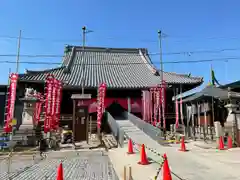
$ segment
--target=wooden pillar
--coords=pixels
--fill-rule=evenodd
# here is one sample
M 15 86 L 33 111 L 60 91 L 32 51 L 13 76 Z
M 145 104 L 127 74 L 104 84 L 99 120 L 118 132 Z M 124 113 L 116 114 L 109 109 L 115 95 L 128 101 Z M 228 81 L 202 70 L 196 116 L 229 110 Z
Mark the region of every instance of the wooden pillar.
M 188 138 L 191 137 L 189 124 L 190 120 L 191 117 L 189 117 L 189 113 L 187 103 L 185 104 L 186 112 L 186 116 L 187 114 L 186 119 L 186 134 Z
M 77 101 L 73 100 L 73 115 L 72 120 L 73 122 L 72 121 L 73 125 L 72 129 L 73 127 L 73 131 L 72 140 L 73 144 L 75 144 L 75 132 L 76 130 L 75 126 L 76 120 L 76 102 Z
M 92 117 L 93 116 L 89 115 L 90 121 L 90 125 L 89 129 L 90 133 L 89 131 L 90 137 L 91 139 L 92 133 Z
M 215 118 L 214 109 L 214 99 L 212 96 L 212 104 L 211 102 L 212 106 L 211 110 L 212 114 L 212 121 L 214 127 Z M 213 140 L 213 132 L 211 127 L 211 133 L 210 131 L 211 135 L 211 140 Z
M 177 130 L 176 123 L 176 119 L 177 115 L 176 117 L 177 113 L 176 105 L 177 101 L 177 96 L 176 98 L 177 94 L 177 88 L 174 88 L 174 98 L 175 96 L 174 108 L 175 112 L 174 110 L 175 114 L 175 123 L 174 130 L 176 134 L 176 128 Z
M 89 115 L 88 112 L 86 117 L 82 117 L 87 119 L 85 119 L 86 123 L 86 136 L 87 140 L 86 138 L 87 144 L 89 144 Z
M 196 140 L 195 133 L 196 135 L 195 130 L 195 123 L 194 110 L 193 111 L 194 107 L 192 103 L 191 102 L 192 113 L 191 111 L 192 115 L 192 131 L 193 139 Z
M 207 114 L 207 105 L 208 105 L 205 101 L 203 105 L 204 117 L 204 122 L 205 130 L 204 128 L 205 137 L 204 137 L 205 139 L 208 135 L 208 127 Z
M 200 112 L 200 107 L 201 105 L 198 101 L 196 105 L 197 105 L 197 113 L 198 127 L 198 134 L 200 140 L 201 138 L 201 132 L 202 134 L 201 129 L 201 125 Z

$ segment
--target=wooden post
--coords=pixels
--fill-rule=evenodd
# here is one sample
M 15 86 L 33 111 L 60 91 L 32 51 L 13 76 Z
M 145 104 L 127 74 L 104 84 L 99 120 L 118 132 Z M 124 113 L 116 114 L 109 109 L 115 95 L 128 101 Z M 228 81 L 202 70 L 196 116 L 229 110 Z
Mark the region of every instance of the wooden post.
M 204 139 L 206 140 L 208 135 L 208 127 L 207 114 L 207 103 L 204 102 L 203 106 L 204 108 L 204 121 L 205 131 L 205 135 Z
M 76 116 L 76 102 L 77 101 L 73 100 L 73 118 L 72 116 L 73 124 L 73 130 L 72 141 L 75 146 L 75 130 Z
M 191 116 L 192 114 L 192 130 L 193 132 L 192 131 L 193 137 L 193 139 L 196 140 L 195 133 L 195 120 L 193 108 L 194 107 L 193 104 L 191 104 L 192 110 L 191 114 L 192 112 Z
M 85 114 L 85 118 L 84 116 L 86 124 L 86 135 L 87 141 L 86 139 L 88 145 L 89 143 L 89 116 L 88 112 L 86 116 Z M 87 109 L 87 111 L 88 111 L 88 110 Z
M 133 167 L 129 166 L 129 177 L 128 175 L 129 179 L 129 180 L 133 180 L 132 175 L 132 168 Z
M 89 126 L 90 131 L 89 129 L 90 133 L 88 134 L 90 134 L 90 138 L 91 140 L 92 132 L 92 116 L 90 114 L 89 118 L 90 116 L 90 128 Z
M 201 139 L 201 125 L 200 112 L 200 105 L 198 101 L 197 106 L 197 110 L 198 124 L 198 129 L 199 133 L 198 131 L 199 135 L 199 139 Z
M 127 174 L 126 170 L 126 166 L 124 166 L 124 175 L 123 180 L 127 180 L 127 175 L 126 172 Z
M 128 166 L 128 175 L 127 174 L 127 168 L 125 165 L 124 168 L 124 170 L 123 174 L 124 172 L 123 176 L 123 180 L 133 180 L 132 173 L 132 167 L 130 166 Z
M 214 107 L 214 99 L 212 96 L 212 104 L 211 102 L 212 106 L 212 121 L 214 127 L 215 118 Z M 211 140 L 215 139 L 213 137 L 212 127 L 211 129 Z

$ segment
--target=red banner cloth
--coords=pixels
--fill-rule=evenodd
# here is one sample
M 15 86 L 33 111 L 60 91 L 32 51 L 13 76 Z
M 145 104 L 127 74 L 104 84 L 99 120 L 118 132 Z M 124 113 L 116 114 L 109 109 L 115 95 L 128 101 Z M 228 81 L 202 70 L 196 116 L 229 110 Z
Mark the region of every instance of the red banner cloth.
M 14 73 L 13 72 L 10 76 L 10 84 L 7 104 L 6 113 L 6 117 L 4 129 L 5 132 L 8 133 L 12 132 L 12 127 L 11 122 L 14 117 L 15 102 L 16 98 L 16 90 L 17 86 L 18 74 Z
M 101 126 L 101 124 L 102 117 L 105 107 L 105 101 L 106 89 L 106 85 L 107 84 L 103 83 L 99 86 L 98 93 L 98 99 L 97 103 L 98 101 L 97 114 L 97 126 L 99 130 Z
M 51 75 L 48 75 L 46 81 L 46 85 L 45 90 L 46 92 L 45 97 L 46 95 L 45 100 L 45 114 L 44 127 L 44 131 L 45 133 L 49 132 L 51 128 L 52 116 L 52 101 L 53 85 L 53 78 L 55 78 Z

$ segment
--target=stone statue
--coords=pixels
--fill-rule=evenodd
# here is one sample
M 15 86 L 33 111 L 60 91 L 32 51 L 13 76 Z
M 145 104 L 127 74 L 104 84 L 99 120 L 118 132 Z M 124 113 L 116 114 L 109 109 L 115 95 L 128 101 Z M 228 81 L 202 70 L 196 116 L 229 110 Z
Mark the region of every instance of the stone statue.
M 25 91 L 25 98 L 28 97 L 30 97 L 34 95 L 35 94 L 35 90 L 32 88 L 26 88 Z

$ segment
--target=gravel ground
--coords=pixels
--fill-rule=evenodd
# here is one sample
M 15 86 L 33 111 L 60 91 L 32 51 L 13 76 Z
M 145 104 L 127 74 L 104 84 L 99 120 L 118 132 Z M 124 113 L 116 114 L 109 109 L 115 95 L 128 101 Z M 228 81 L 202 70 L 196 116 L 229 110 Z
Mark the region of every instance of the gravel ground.
M 25 157 L 15 157 L 12 162 L 11 171 L 10 175 L 12 180 L 56 180 L 56 174 L 58 165 L 62 162 L 64 170 L 64 178 L 67 180 L 113 180 L 118 180 L 118 179 L 109 160 L 108 156 L 104 155 L 99 151 L 80 151 L 78 152 L 55 152 L 49 153 L 46 160 L 40 161 L 39 157 L 36 157 L 34 161 L 31 156 Z M 0 179 L 3 180 L 8 179 L 7 168 L 7 160 L 2 161 L 0 160 L 1 165 L 0 166 Z

